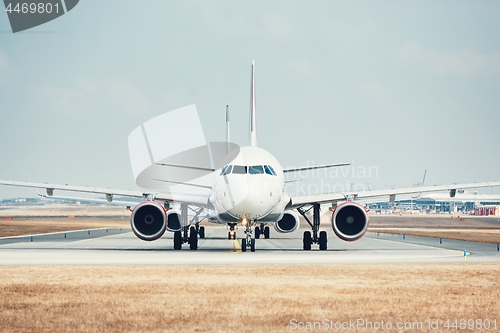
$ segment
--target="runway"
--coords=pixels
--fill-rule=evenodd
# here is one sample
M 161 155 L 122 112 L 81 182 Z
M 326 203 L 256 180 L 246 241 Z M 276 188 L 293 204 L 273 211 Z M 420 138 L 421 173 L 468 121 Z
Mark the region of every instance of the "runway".
M 288 234 L 280 234 L 272 230 L 270 239 L 256 239 L 256 252 L 240 252 L 241 241 L 227 240 L 227 229 L 223 227 L 206 227 L 206 239 L 200 239 L 198 251 L 191 251 L 186 243 L 181 251 L 173 251 L 173 233 L 168 232 L 159 240 L 152 242 L 141 241 L 128 229 L 98 229 L 30 236 L 4 238 L 0 239 L 0 265 L 66 265 L 149 264 L 318 264 L 335 263 L 339 264 L 356 263 L 469 263 L 500 262 L 500 255 L 495 244 L 468 242 L 443 239 L 443 243 L 439 244 L 439 239 L 423 237 L 394 235 L 370 233 L 357 242 L 345 242 L 337 238 L 330 229 L 328 233 L 328 251 L 319 251 L 316 244 L 311 251 L 302 251 L 302 235 L 304 228 Z M 243 237 L 243 229 L 238 231 L 238 237 Z M 464 260 L 464 250 L 468 252 Z

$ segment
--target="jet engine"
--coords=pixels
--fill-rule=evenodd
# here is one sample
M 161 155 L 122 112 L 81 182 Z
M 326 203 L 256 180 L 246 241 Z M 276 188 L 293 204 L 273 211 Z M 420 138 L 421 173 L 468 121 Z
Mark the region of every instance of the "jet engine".
M 142 240 L 147 241 L 151 241 L 156 240 L 164 234 L 167 224 L 167 217 L 166 212 L 163 206 L 153 201 L 145 201 L 135 206 L 131 215 L 131 226 L 135 235 Z
M 351 201 L 347 201 L 337 206 L 333 212 L 332 217 L 332 226 L 335 233 L 339 238 L 345 241 L 354 241 L 363 237 L 367 230 L 369 224 L 369 220 L 366 209 L 361 204 Z
M 298 227 L 300 222 L 298 217 L 295 213 L 291 212 L 285 212 L 282 218 L 274 224 L 274 226 L 275 230 L 281 233 L 287 233 L 295 231 Z

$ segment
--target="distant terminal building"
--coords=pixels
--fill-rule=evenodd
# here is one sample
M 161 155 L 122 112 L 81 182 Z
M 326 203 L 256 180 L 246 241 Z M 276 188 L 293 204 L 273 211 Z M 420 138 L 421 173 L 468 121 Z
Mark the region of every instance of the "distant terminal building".
M 480 206 L 474 208 L 474 215 L 479 216 L 500 216 L 500 206 Z
M 435 193 L 425 194 L 417 198 L 403 199 L 392 202 L 387 201 L 374 203 L 369 205 L 371 209 L 391 211 L 391 210 L 408 211 L 419 211 L 422 213 L 463 213 L 486 216 L 500 216 L 494 214 L 500 214 L 500 194 L 485 194 L 469 193 L 463 190 L 457 190 L 455 197 L 451 198 L 448 193 Z

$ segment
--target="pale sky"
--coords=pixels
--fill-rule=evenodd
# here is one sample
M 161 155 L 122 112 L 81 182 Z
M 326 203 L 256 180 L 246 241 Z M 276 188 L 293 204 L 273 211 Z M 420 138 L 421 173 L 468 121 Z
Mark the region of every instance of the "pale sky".
M 226 103 L 230 105 L 233 142 L 248 145 L 248 120 L 251 60 L 256 62 L 258 144 L 278 157 L 284 167 L 354 161 L 355 175 L 350 170 L 334 179 L 323 179 L 322 183 L 369 183 L 372 188 L 412 185 L 420 180 L 427 168 L 427 185 L 500 180 L 500 1 L 387 1 L 381 2 L 331 1 L 179 1 L 82 0 L 72 11 L 53 21 L 21 33 L 12 34 L 5 11 L 0 15 L 0 179 L 33 181 L 32 167 L 37 181 L 136 189 L 128 155 L 127 140 L 133 129 L 156 115 L 195 103 L 208 141 L 223 141 L 225 137 L 224 113 Z M 21 196 L 35 197 L 34 190 L 0 187 L 0 199 Z M 357 174 L 371 167 L 372 174 Z

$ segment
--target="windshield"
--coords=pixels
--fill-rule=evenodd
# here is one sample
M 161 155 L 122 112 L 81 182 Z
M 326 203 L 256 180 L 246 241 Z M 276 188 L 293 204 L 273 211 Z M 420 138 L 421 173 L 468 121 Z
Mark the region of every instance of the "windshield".
M 232 173 L 235 174 L 246 174 L 247 172 L 247 167 L 245 166 L 234 165 L 233 168 Z
M 249 169 L 249 173 L 252 174 L 262 174 L 264 173 L 263 166 L 259 165 L 255 165 L 257 166 L 250 166 Z
M 255 165 L 251 166 L 233 165 L 225 165 L 222 169 L 219 176 L 224 176 L 230 174 L 249 174 L 253 175 L 260 174 L 265 174 L 273 176 L 277 176 L 277 175 L 273 168 L 269 165 Z
M 232 168 L 232 165 L 228 165 L 224 167 L 221 172 L 220 175 L 226 175 L 230 173 Z

